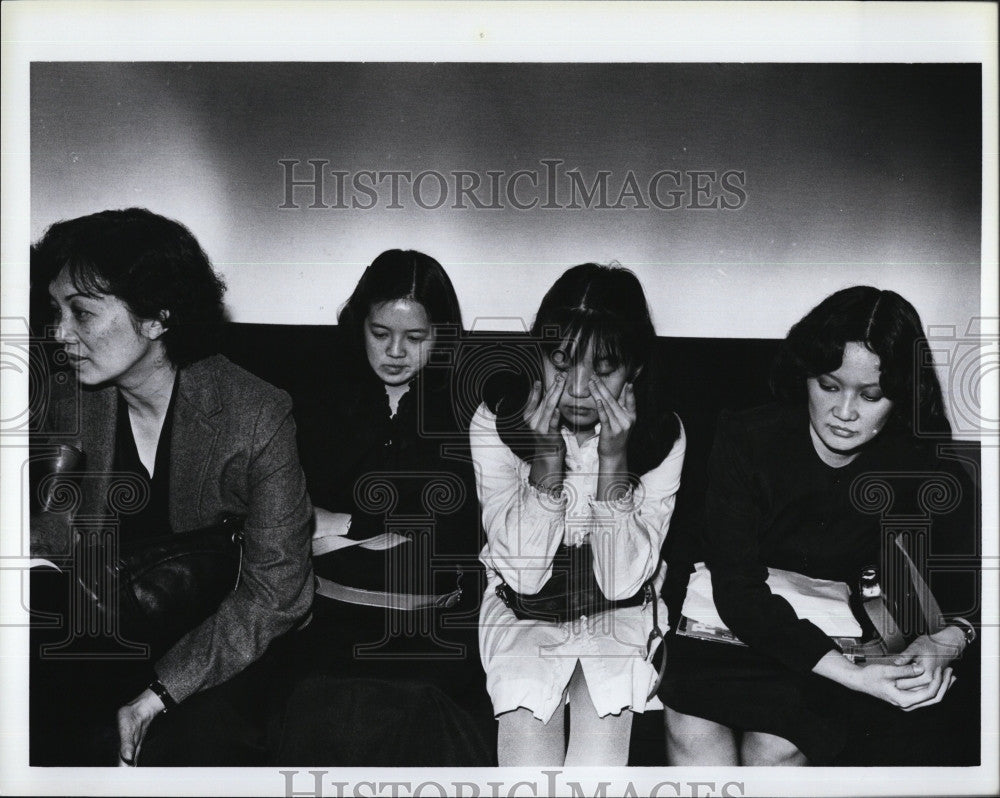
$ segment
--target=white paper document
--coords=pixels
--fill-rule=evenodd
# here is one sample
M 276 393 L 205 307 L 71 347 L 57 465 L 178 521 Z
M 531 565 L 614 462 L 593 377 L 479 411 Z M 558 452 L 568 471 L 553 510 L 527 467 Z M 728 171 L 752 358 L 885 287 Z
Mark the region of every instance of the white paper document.
M 788 601 L 799 618 L 809 620 L 831 637 L 861 637 L 862 631 L 849 606 L 849 588 L 845 583 L 808 577 L 798 573 L 769 567 L 767 585 L 773 594 L 780 596 Z M 722 629 L 728 628 L 719 615 L 713 597 L 711 574 L 704 563 L 697 563 L 689 581 L 682 614 L 693 620 Z

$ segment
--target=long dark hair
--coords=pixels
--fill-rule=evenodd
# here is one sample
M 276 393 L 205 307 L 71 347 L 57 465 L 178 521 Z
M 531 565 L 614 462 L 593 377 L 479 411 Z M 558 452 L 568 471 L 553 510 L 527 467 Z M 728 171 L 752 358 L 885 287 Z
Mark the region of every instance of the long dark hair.
M 358 378 L 371 372 L 365 352 L 364 323 L 374 305 L 400 299 L 408 299 L 418 302 L 424 307 L 437 335 L 435 353 L 439 354 L 445 348 L 456 345 L 461 337 L 463 328 L 460 307 L 451 281 L 439 262 L 426 254 L 413 250 L 392 249 L 381 253 L 364 272 L 352 294 L 338 314 L 338 326 L 341 330 L 342 342 L 347 351 L 349 364 Z M 432 369 L 429 373 L 438 382 L 445 378 L 444 370 Z M 432 355 L 432 364 L 436 358 Z
M 946 416 L 941 388 L 934 367 L 932 355 L 917 311 L 907 300 L 895 292 L 867 286 L 855 286 L 837 292 L 826 298 L 791 328 L 775 359 L 771 376 L 772 392 L 781 400 L 797 403 L 806 402 L 806 380 L 837 370 L 842 364 L 845 345 L 849 342 L 860 342 L 880 359 L 880 386 L 885 396 L 894 403 L 890 416 L 890 423 L 916 437 L 925 434 L 950 437 L 951 428 Z
M 223 295 L 226 286 L 213 270 L 208 258 L 193 235 L 184 225 L 142 208 L 131 208 L 123 210 L 108 210 L 56 223 L 50 226 L 31 251 L 31 279 L 34 309 L 44 314 L 49 306 L 44 293 L 65 267 L 74 286 L 80 291 L 116 296 L 124 302 L 134 315 L 142 319 L 159 319 L 165 310 L 167 315 L 162 319 L 166 332 L 161 336 L 167 357 L 175 366 L 184 366 L 216 351 L 218 331 L 224 316 Z
M 673 413 L 660 408 L 650 386 L 649 373 L 656 336 L 641 283 L 631 271 L 622 267 L 586 263 L 571 268 L 562 274 L 545 294 L 531 328 L 531 344 L 536 347 L 540 358 L 558 359 L 561 364 L 571 364 L 593 344 L 594 359 L 606 359 L 612 368 L 625 367 L 635 388 L 637 421 L 629 437 L 627 457 L 633 480 L 660 464 L 680 435 L 679 422 Z M 523 459 L 527 460 L 534 451 L 527 440 L 522 416 L 532 381 L 542 375 L 539 362 L 539 373 L 512 376 L 508 373 L 486 383 L 484 399 L 490 410 L 497 415 L 497 426 L 502 439 Z

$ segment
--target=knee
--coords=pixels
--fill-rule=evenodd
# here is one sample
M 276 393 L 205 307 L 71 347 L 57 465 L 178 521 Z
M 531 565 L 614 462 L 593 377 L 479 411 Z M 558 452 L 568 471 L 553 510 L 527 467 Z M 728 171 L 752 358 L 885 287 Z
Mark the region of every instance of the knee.
M 521 708 L 503 714 L 498 717 L 498 736 L 497 757 L 499 766 L 562 766 L 565 758 L 564 725 L 561 712 L 547 723 L 537 720 L 529 710 Z
M 556 723 L 546 724 L 535 717 L 531 711 L 524 708 L 520 708 L 506 712 L 497 717 L 498 730 L 499 734 L 520 737 L 526 735 L 544 733 L 550 726 L 554 731 L 560 725 Z
M 687 715 L 668 708 L 664 712 L 664 717 L 668 762 L 675 765 L 692 764 L 705 764 L 728 765 L 735 764 L 735 736 L 731 729 L 719 723 L 695 716 Z
M 793 743 L 786 739 L 778 736 L 761 732 L 744 732 L 741 750 L 742 764 L 746 766 L 801 766 L 809 764 L 806 757 Z

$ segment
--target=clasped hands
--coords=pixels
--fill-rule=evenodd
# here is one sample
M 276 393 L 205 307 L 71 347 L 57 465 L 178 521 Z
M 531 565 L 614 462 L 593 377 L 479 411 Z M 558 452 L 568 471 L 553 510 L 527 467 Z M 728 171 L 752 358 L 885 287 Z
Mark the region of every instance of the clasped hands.
M 905 710 L 910 711 L 935 704 L 941 701 L 956 679 L 950 664 L 962 651 L 964 646 L 962 632 L 954 627 L 948 627 L 930 635 L 923 635 L 914 640 L 905 650 L 895 657 L 891 665 L 875 664 L 862 667 L 867 692 Z

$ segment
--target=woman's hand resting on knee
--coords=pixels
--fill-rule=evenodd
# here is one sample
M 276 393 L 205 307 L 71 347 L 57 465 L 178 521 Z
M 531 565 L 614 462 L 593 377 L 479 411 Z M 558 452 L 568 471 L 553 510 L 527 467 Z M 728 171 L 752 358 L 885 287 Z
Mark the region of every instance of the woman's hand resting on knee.
M 951 667 L 939 667 L 928 670 L 922 658 L 915 655 L 911 657 L 908 650 L 898 657 L 902 664 L 883 664 L 855 665 L 837 651 L 831 651 L 822 657 L 813 669 L 813 672 L 837 682 L 850 689 L 866 693 L 907 711 L 938 703 L 955 681 Z
M 146 689 L 133 700 L 118 710 L 117 717 L 120 745 L 119 752 L 120 766 L 135 766 L 142 743 L 152 722 L 164 709 L 163 701 L 151 689 Z

